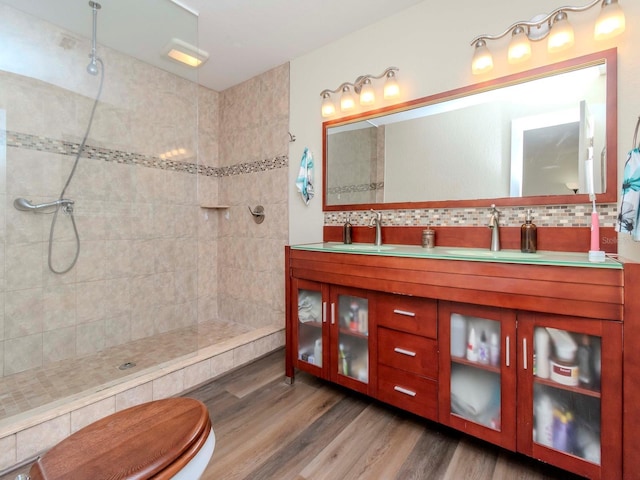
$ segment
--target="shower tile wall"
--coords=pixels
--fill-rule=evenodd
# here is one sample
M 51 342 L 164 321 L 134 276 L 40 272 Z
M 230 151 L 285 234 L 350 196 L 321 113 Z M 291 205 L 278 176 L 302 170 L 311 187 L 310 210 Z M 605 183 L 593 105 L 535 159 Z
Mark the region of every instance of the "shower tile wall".
M 220 178 L 219 201 L 231 207 L 220 214 L 219 223 L 220 231 L 218 257 L 218 300 L 220 317 L 239 321 L 252 326 L 262 326 L 271 324 L 284 325 L 284 246 L 288 239 L 288 211 L 287 202 L 289 122 L 289 65 L 285 64 L 221 93 L 219 164 L 223 174 Z M 266 218 L 262 224 L 255 224 L 248 208 L 263 205 Z
M 211 167 L 217 162 L 218 94 L 101 46 L 99 52 L 105 63 L 105 85 L 88 141 L 89 153 L 83 156 L 65 196 L 76 200 L 75 213 L 82 244 L 77 265 L 66 275 L 52 275 L 47 266 L 47 249 L 51 216 L 17 211 L 11 203 L 19 195 L 35 202 L 50 201 L 58 197 L 74 161 L 73 149 L 80 145 L 99 80 L 84 73 L 89 42 L 0 4 L 0 28 L 20 29 L 21 37 L 42 46 L 42 54 L 61 67 L 48 78 L 39 81 L 0 65 L 0 111 L 6 113 L 6 177 L 2 171 L 1 182 L 0 265 L 0 373 L 8 375 L 57 361 L 97 352 L 108 347 L 195 324 L 216 317 L 216 234 L 218 226 L 214 215 L 205 220 L 197 198 L 216 196 L 219 181 Z M 73 257 L 75 242 L 68 216 L 60 214 L 54 236 L 54 267 L 64 269 Z M 198 147 L 203 155 L 203 165 L 195 164 Z M 203 142 L 198 146 L 198 132 Z

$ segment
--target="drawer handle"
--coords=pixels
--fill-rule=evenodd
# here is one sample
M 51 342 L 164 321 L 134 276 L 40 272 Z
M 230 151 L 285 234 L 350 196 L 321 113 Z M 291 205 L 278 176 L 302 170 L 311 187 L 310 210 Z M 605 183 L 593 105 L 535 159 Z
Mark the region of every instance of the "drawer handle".
M 417 315 L 414 312 L 406 311 L 398 309 L 394 309 L 393 313 L 401 315 L 405 316 L 414 317 Z
M 408 356 L 415 357 L 417 353 L 412 351 L 406 350 L 398 347 L 394 347 L 394 352 Z
M 400 393 L 402 393 L 412 397 L 414 397 L 416 396 L 416 392 L 412 391 L 402 387 L 396 385 L 395 387 L 394 385 L 394 390 Z

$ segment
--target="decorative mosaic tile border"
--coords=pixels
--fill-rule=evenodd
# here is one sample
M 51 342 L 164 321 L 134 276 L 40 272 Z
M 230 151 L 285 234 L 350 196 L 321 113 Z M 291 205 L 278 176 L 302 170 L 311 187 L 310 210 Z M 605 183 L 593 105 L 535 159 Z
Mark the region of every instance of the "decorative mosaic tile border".
M 377 182 L 379 183 L 371 182 L 373 183 L 354 185 L 349 185 L 339 186 L 327 189 L 327 194 L 331 195 L 352 193 L 370 191 L 380 190 L 384 189 L 384 182 Z
M 445 208 L 404 210 L 383 210 L 383 225 L 392 226 L 480 226 L 488 224 L 489 216 L 489 208 L 474 208 L 446 209 Z M 519 207 L 498 207 L 501 214 L 499 223 L 503 226 L 520 226 L 524 221 L 527 208 L 533 208 L 533 222 L 540 227 L 590 227 L 592 208 L 590 204 L 578 205 L 570 205 Z M 349 215 L 351 224 L 359 226 L 368 226 L 371 218 L 371 211 L 359 211 L 324 212 L 324 224 L 328 226 L 343 225 Z M 614 227 L 617 219 L 617 204 L 601 204 L 597 206 L 600 219 L 600 227 Z
M 261 172 L 281 168 L 286 168 L 288 164 L 288 156 L 284 155 L 257 161 L 225 167 L 211 167 L 188 162 L 174 161 L 152 156 L 106 148 L 85 145 L 81 157 L 109 162 L 147 167 L 199 175 L 218 177 L 222 177 Z M 80 144 L 51 138 L 16 132 L 0 130 L 0 140 L 5 140 L 7 146 L 64 155 L 76 156 L 79 150 Z

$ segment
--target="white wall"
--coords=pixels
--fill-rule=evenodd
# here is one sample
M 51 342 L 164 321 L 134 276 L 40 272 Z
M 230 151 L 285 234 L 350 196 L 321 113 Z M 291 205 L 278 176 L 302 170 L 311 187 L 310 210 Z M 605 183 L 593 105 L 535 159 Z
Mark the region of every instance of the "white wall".
M 572 49 L 552 56 L 547 54 L 545 42 L 534 43 L 532 59 L 521 66 L 509 66 L 505 60 L 508 38 L 488 43 L 494 57 L 494 70 L 482 76 L 472 76 L 469 63 L 474 50 L 469 43 L 478 34 L 498 34 L 516 21 L 529 19 L 540 13 L 547 13 L 566 3 L 549 0 L 494 0 L 487 2 L 468 0 L 435 3 L 426 1 L 292 61 L 290 68 L 290 130 L 298 139 L 290 145 L 289 189 L 289 240 L 291 244 L 322 240 L 322 124 L 320 91 L 326 88 L 334 89 L 344 81 L 353 81 L 358 76 L 367 73 L 377 75 L 389 66 L 399 67 L 398 79 L 401 86 L 401 102 L 510 74 L 515 72 L 614 47 L 618 47 L 618 152 L 620 180 L 626 153 L 631 147 L 635 123 L 640 111 L 640 66 L 635 48 L 640 44 L 640 2 L 620 1 L 627 20 L 627 29 L 623 35 L 604 42 L 596 42 L 592 37 L 593 25 L 599 12 L 599 7 L 569 17 L 576 33 L 576 44 Z M 302 152 L 305 146 L 312 150 L 315 158 L 316 197 L 305 207 L 294 185 Z M 619 253 L 640 262 L 640 245 L 625 235 L 620 237 Z

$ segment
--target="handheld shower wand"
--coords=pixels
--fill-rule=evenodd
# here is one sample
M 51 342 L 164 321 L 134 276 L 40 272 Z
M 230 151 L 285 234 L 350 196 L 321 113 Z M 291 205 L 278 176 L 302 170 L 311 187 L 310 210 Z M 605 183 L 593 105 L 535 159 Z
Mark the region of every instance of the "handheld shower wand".
M 91 60 L 87 67 L 87 72 L 94 76 L 98 74 L 98 70 L 96 49 L 97 27 L 97 12 L 102 6 L 98 3 L 93 1 L 89 1 L 89 5 L 93 10 L 93 24 L 92 45 L 91 52 L 89 56 Z

